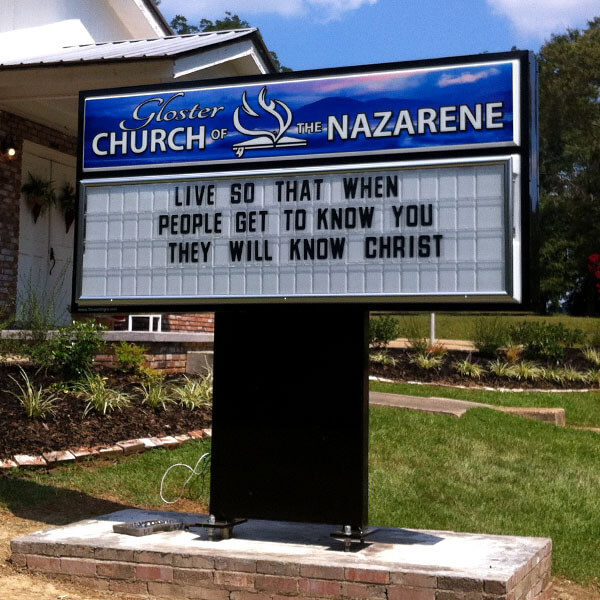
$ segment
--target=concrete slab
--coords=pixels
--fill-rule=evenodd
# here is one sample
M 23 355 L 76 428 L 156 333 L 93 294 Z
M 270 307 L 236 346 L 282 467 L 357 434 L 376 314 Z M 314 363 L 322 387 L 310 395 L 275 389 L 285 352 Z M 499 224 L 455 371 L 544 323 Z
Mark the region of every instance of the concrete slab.
M 236 527 L 233 539 L 209 542 L 204 529 L 194 529 L 136 537 L 113 533 L 115 523 L 164 518 L 175 518 L 191 523 L 206 519 L 206 515 L 138 510 L 132 509 L 17 538 L 10 543 L 14 558 L 34 570 L 66 575 L 83 568 L 89 577 L 131 581 L 150 594 L 169 591 L 164 586 L 176 586 L 168 592 L 194 598 L 198 590 L 184 591 L 191 585 L 204 589 L 245 590 L 252 593 L 270 591 L 302 597 L 328 596 L 333 597 L 401 597 L 405 594 L 432 600 L 452 593 L 469 593 L 469 600 L 492 597 L 502 599 L 540 599 L 549 597 L 551 553 L 552 543 L 550 539 L 387 528 L 381 528 L 369 538 L 369 544 L 357 551 L 343 552 L 341 544 L 330 537 L 333 526 L 311 524 L 253 520 Z M 152 585 L 159 578 L 162 586 Z
M 375 405 L 388 406 L 422 411 L 459 417 L 463 416 L 469 409 L 477 407 L 483 407 L 492 408 L 488 405 L 467 401 L 444 398 L 412 396 L 408 395 L 374 392 L 370 392 L 369 396 L 370 404 Z

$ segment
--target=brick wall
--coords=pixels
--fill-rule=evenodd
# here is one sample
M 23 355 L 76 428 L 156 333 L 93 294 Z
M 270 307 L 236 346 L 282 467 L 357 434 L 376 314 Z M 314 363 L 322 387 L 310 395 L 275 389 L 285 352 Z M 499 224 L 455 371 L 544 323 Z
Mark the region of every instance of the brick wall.
M 208 342 L 186 342 L 168 343 L 144 342 L 139 344 L 147 349 L 145 353 L 146 360 L 145 366 L 160 370 L 166 373 L 184 373 L 186 369 L 187 357 L 187 352 L 197 350 L 212 350 L 212 343 Z M 116 357 L 114 351 L 114 345 L 107 345 L 106 350 L 103 354 L 97 355 L 95 359 L 95 364 L 102 367 L 109 368 L 114 368 L 117 363 Z
M 214 313 L 192 313 L 188 314 L 163 314 L 162 325 L 162 331 L 167 332 L 187 332 L 214 333 Z M 127 317 L 122 315 L 103 315 L 98 317 L 98 321 L 105 325 L 111 330 L 122 331 L 127 329 Z
M 16 299 L 18 274 L 19 206 L 21 193 L 22 147 L 25 139 L 72 156 L 76 155 L 77 142 L 76 138 L 4 111 L 0 111 L 0 142 L 9 136 L 13 139 L 18 150 L 17 155 L 11 162 L 0 156 L 0 313 L 4 310 L 13 311 Z

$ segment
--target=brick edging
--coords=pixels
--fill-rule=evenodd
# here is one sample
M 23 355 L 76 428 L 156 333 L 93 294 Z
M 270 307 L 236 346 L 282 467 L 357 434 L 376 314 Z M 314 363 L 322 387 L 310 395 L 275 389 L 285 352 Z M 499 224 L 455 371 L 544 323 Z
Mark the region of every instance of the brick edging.
M 49 452 L 36 455 L 17 454 L 5 459 L 0 459 L 0 473 L 5 469 L 25 467 L 49 467 L 79 461 L 84 459 L 103 458 L 140 453 L 156 448 L 171 448 L 179 446 L 189 441 L 212 436 L 212 430 L 209 428 L 190 431 L 186 434 L 170 436 L 158 436 L 119 441 L 111 445 L 98 445 L 91 447 L 74 447 L 66 450 Z

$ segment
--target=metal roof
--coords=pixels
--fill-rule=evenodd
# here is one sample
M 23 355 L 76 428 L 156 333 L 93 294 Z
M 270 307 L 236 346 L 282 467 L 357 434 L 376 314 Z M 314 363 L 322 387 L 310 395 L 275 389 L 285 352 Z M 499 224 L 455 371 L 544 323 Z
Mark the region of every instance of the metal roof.
M 82 63 L 95 61 L 128 60 L 147 58 L 171 57 L 204 48 L 240 39 L 259 31 L 255 28 L 246 28 L 242 29 L 172 36 L 161 38 L 107 42 L 77 46 L 65 47 L 57 51 L 53 49 L 50 53 L 21 59 L 18 58 L 4 61 L 0 60 L 0 67 L 47 65 Z

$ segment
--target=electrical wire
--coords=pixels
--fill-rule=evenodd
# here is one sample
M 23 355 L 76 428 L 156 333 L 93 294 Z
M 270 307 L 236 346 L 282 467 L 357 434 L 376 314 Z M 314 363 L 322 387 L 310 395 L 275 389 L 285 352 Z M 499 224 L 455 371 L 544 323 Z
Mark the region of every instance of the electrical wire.
M 196 477 L 200 477 L 204 478 L 208 472 L 210 467 L 210 451 L 202 455 L 198 460 L 196 464 L 193 468 L 189 465 L 184 463 L 177 463 L 172 465 L 166 470 L 161 479 L 160 488 L 160 496 L 162 501 L 166 504 L 174 504 L 182 498 L 185 489 L 192 480 Z M 164 489 L 164 485 L 167 477 L 171 470 L 181 467 L 190 471 L 190 475 L 186 479 L 181 487 L 180 494 L 175 500 L 169 500 L 165 498 Z

